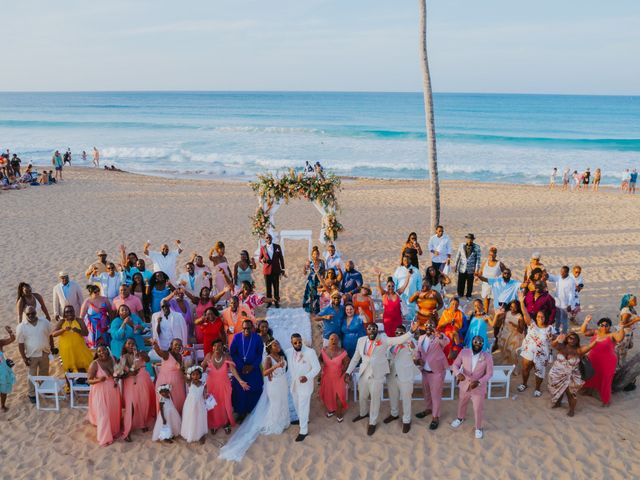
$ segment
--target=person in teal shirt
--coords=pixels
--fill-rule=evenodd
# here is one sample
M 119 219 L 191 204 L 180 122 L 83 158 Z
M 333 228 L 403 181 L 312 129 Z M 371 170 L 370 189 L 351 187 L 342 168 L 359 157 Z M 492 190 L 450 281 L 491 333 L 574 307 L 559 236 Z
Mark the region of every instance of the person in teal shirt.
M 473 311 L 469 317 L 468 327 L 464 335 L 464 344 L 466 348 L 472 348 L 472 340 L 477 336 L 482 337 L 484 343 L 483 344 L 482 350 L 489 351 L 491 347 L 488 337 L 488 323 L 490 319 L 489 315 L 484 310 L 482 301 L 479 299 L 475 299 L 473 303 Z
M 120 358 L 124 344 L 130 338 L 134 340 L 139 351 L 147 351 L 148 349 L 144 341 L 144 331 L 147 325 L 135 314 L 131 314 L 129 307 L 123 304 L 119 307 L 118 312 L 119 316 L 112 321 L 109 332 L 111 337 L 111 341 L 110 346 L 112 355 L 117 359 Z

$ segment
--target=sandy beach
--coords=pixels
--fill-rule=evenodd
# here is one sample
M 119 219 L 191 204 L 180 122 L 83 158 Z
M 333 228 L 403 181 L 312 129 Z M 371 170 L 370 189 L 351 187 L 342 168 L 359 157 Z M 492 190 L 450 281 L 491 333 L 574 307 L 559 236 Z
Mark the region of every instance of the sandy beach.
M 543 398 L 532 398 L 531 389 L 513 399 L 487 401 L 485 409 L 485 439 L 478 441 L 473 438 L 472 421 L 455 431 L 448 427 L 456 412 L 457 401 L 444 401 L 440 428 L 433 433 L 427 429 L 428 421 L 414 419 L 411 432 L 403 436 L 400 423 L 380 424 L 374 437 L 366 437 L 364 422 L 350 423 L 357 411 L 351 403 L 344 424 L 326 418 L 317 397 L 312 402 L 310 436 L 302 443 L 293 443 L 298 429 L 292 428 L 280 436 L 259 438 L 239 465 L 218 460 L 218 441 L 226 439 L 222 431 L 202 445 L 152 443 L 150 434 L 134 433 L 132 444 L 119 440 L 105 449 L 95 443 L 95 429 L 85 419 L 85 410 L 69 410 L 67 401 L 60 412 L 37 412 L 26 397 L 26 372 L 15 343 L 6 349 L 7 356 L 15 360 L 16 385 L 8 400 L 9 412 L 0 414 L 0 478 L 173 478 L 316 478 L 471 478 L 640 478 L 637 450 L 640 434 L 639 392 L 614 394 L 611 407 L 604 410 L 597 399 L 580 396 L 575 418 L 567 418 L 565 408 L 551 410 L 545 381 Z M 151 240 L 152 248 L 179 238 L 183 242 L 185 262 L 192 250 L 205 254 L 218 239 L 226 242 L 228 259 L 233 265 L 242 249 L 255 250 L 256 240 L 250 235 L 250 217 L 258 203 L 246 182 L 174 180 L 84 168 L 69 168 L 61 185 L 0 193 L 5 230 L 0 242 L 3 277 L 0 301 L 1 325 L 16 326 L 15 299 L 17 283 L 25 280 L 50 303 L 58 270 L 68 270 L 72 279 L 84 285 L 84 271 L 101 247 L 115 260 L 119 243 L 141 254 L 144 241 Z M 468 232 L 474 233 L 485 254 L 490 245 L 498 246 L 498 257 L 521 279 L 528 256 L 538 250 L 548 270 L 555 272 L 562 265 L 582 264 L 586 287 L 582 295 L 584 312 L 616 319 L 620 297 L 628 291 L 637 295 L 640 234 L 637 218 L 640 199 L 604 188 L 599 194 L 550 191 L 544 187 L 451 181 L 442 183 L 442 222 L 456 246 Z M 344 257 L 353 260 L 368 284 L 374 282 L 376 268 L 390 275 L 398 264 L 401 246 L 410 231 L 417 231 L 419 241 L 426 247 L 428 216 L 426 182 L 345 179 L 339 199 L 342 210 L 339 218 L 345 229 L 337 244 Z M 283 284 L 283 306 L 300 307 L 304 288 L 303 268 L 307 244 L 290 242 L 285 246 L 288 277 Z M 276 215 L 277 229 L 311 229 L 317 237 L 321 218 L 313 206 L 298 200 L 282 207 Z M 388 413 L 388 403 L 382 403 L 382 418 Z M 314 333 L 316 346 L 320 339 L 317 327 Z M 423 406 L 415 401 L 414 413 Z M 261 277 L 257 289 L 264 289 Z

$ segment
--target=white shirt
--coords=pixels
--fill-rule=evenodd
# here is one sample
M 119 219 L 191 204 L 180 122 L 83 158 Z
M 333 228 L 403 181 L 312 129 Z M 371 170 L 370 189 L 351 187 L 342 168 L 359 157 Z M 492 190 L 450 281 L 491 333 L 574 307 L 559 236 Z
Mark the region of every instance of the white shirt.
M 574 279 L 570 274 L 565 278 L 563 278 L 558 275 L 549 274 L 549 281 L 556 283 L 556 297 L 557 307 L 564 309 L 574 306 L 576 291 L 576 284 Z
M 177 260 L 179 255 L 178 249 L 171 251 L 165 256 L 160 252 L 156 251 L 149 251 L 148 257 L 152 260 L 154 273 L 155 272 L 161 271 L 168 275 L 169 279 L 175 281 Z
M 436 263 L 444 263 L 452 253 L 451 244 L 449 237 L 445 233 L 440 237 L 433 235 L 430 239 L 428 244 L 428 248 L 430 252 L 438 251 L 438 255 L 432 254 L 432 261 Z
M 267 253 L 270 259 L 273 258 L 273 243 L 269 244 L 267 244 L 265 245 Z
M 162 350 L 168 350 L 171 342 L 175 338 L 182 340 L 182 343 L 186 345 L 188 340 L 188 332 L 186 322 L 182 314 L 172 310 L 166 318 L 162 310 L 152 315 L 152 333 L 153 339 L 157 341 Z M 160 334 L 158 334 L 157 327 L 158 323 L 160 320 Z
M 422 348 L 424 352 L 427 352 L 431 342 L 431 338 L 429 336 L 425 335 L 422 344 Z M 426 371 L 431 371 L 431 368 L 427 360 L 424 361 L 423 370 Z
M 33 326 L 27 319 L 20 323 L 17 328 L 17 340 L 19 344 L 24 344 L 25 348 L 25 354 L 27 358 L 39 357 L 50 352 L 50 343 L 49 338 L 51 334 L 51 326 L 50 322 L 43 318 L 38 318 L 37 323 Z
M 99 283 L 101 288 L 101 293 L 105 296 L 111 301 L 119 295 L 119 290 L 120 286 L 124 283 L 124 272 L 116 272 L 113 277 L 106 272 L 96 276 L 91 276 L 90 281 Z
M 327 251 L 324 256 L 325 259 L 326 269 L 332 269 L 339 270 L 344 273 L 345 267 L 342 261 L 341 255 L 337 252 L 332 256 L 330 256 Z
M 482 352 L 482 349 L 480 352 L 472 354 L 472 364 L 471 371 L 470 373 L 474 371 L 478 362 L 479 359 Z

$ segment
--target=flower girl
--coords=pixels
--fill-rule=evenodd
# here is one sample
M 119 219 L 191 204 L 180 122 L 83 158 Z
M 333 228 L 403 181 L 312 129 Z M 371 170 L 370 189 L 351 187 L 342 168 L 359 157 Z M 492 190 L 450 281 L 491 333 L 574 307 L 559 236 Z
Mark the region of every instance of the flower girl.
M 207 408 L 205 402 L 206 392 L 205 385 L 202 381 L 203 370 L 201 366 L 195 365 L 187 369 L 189 387 L 188 392 L 183 408 L 183 415 L 180 435 L 188 442 L 200 441 L 200 443 L 204 443 L 208 431 L 207 422 Z
M 171 384 L 164 384 L 159 386 L 157 390 L 160 396 L 159 403 L 159 410 L 152 436 L 152 441 L 164 441 L 168 443 L 173 443 L 172 438 L 180 434 L 181 430 L 181 420 L 180 415 L 173 404 L 171 397 Z

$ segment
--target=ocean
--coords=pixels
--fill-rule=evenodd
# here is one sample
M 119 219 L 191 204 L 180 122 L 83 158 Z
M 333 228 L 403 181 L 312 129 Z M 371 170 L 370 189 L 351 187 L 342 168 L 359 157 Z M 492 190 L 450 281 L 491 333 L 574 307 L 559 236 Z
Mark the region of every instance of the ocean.
M 203 178 L 253 178 L 256 173 L 300 167 L 318 161 L 338 174 L 374 178 L 423 179 L 428 177 L 422 93 L 224 92 L 93 92 L 89 93 L 0 93 L 0 147 L 18 153 L 24 163 L 49 163 L 53 150 L 73 150 L 73 165 L 82 164 L 80 154 L 86 149 L 89 164 L 93 145 L 101 151 L 102 162 L 125 170 L 155 175 Z M 602 168 L 603 183 L 618 184 L 625 168 L 640 168 L 640 97 L 440 93 L 434 95 L 440 178 L 493 182 L 547 183 L 552 168 L 578 170 Z

